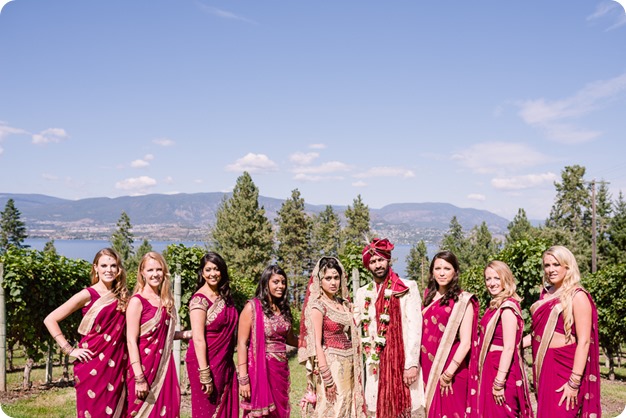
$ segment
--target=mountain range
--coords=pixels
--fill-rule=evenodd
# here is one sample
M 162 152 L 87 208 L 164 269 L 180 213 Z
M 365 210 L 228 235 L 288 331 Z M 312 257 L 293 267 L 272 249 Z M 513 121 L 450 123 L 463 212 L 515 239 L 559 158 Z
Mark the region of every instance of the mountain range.
M 156 194 L 110 198 L 103 197 L 71 200 L 38 194 L 22 194 L 0 193 L 0 208 L 4 209 L 8 199 L 13 199 L 27 228 L 28 236 L 32 238 L 67 239 L 108 239 L 116 228 L 116 224 L 123 210 L 129 216 L 135 237 L 139 239 L 184 241 L 206 239 L 210 226 L 214 224 L 216 215 L 222 201 L 230 197 L 230 193 L 211 192 L 188 194 Z M 509 220 L 488 211 L 469 208 L 461 208 L 448 203 L 426 202 L 422 203 L 393 203 L 378 209 L 370 208 L 371 228 L 376 235 L 387 237 L 400 244 L 414 244 L 421 239 L 435 244 L 449 228 L 450 221 L 454 215 L 466 231 L 485 221 L 494 237 L 506 234 Z M 267 218 L 273 222 L 285 200 L 260 196 L 258 204 L 265 209 Z M 305 211 L 311 215 L 321 213 L 327 206 L 305 204 Z M 347 207 L 333 205 L 333 209 L 345 223 L 344 212 Z

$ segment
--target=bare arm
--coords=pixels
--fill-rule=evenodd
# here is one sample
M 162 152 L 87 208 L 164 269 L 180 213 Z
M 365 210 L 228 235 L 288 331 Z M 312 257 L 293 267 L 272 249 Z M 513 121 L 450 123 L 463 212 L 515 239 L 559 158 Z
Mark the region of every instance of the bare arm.
M 135 382 L 135 394 L 138 398 L 143 400 L 147 397 L 149 390 L 149 386 L 144 375 L 141 362 L 141 356 L 139 350 L 138 342 L 140 335 L 140 328 L 141 316 L 143 308 L 140 299 L 136 297 L 131 297 L 128 304 L 126 312 L 126 321 L 127 343 L 130 365 L 133 371 Z
M 77 358 L 81 361 L 91 360 L 94 354 L 91 350 L 80 348 L 72 348 L 62 332 L 59 323 L 73 313 L 82 308 L 91 301 L 91 295 L 87 289 L 83 289 L 74 295 L 64 303 L 49 314 L 44 320 L 44 324 L 56 342 L 62 349 L 64 353 Z
M 323 313 L 317 309 L 311 309 L 311 317 L 313 324 L 313 328 L 316 353 L 319 369 L 325 388 L 325 393 L 327 398 L 330 403 L 334 402 L 336 398 L 336 386 L 332 378 L 322 344 L 323 336 Z
M 497 374 L 495 379 L 499 382 L 505 382 L 510 369 L 514 353 L 516 346 L 515 342 L 517 329 L 517 319 L 514 313 L 511 309 L 503 309 L 500 318 L 502 324 L 503 336 L 503 348 L 499 362 Z M 504 388 L 502 384 L 492 387 L 492 393 L 494 396 L 497 404 L 502 404 L 504 401 Z
M 442 393 L 447 395 L 448 393 L 453 394 L 452 386 L 451 385 L 453 376 L 460 364 L 465 358 L 471 347 L 472 341 L 471 342 L 472 337 L 474 313 L 471 302 L 467 306 L 463 319 L 459 328 L 459 336 L 460 342 L 458 347 L 448 366 L 442 374 L 440 378 L 440 385 Z
M 205 324 L 207 315 L 205 309 L 197 308 L 191 310 L 189 314 L 190 316 L 191 330 L 195 353 L 198 363 L 199 369 L 205 369 L 209 367 L 207 345 L 205 335 Z M 210 394 L 214 388 L 212 382 L 208 384 L 202 384 L 202 391 L 206 394 Z
M 240 379 L 249 378 L 248 371 L 248 359 L 247 355 L 248 351 L 248 346 L 252 325 L 252 320 L 253 310 L 252 303 L 248 302 L 245 306 L 240 315 L 238 328 L 237 345 L 237 364 L 238 375 Z M 239 384 L 239 393 L 242 398 L 249 399 L 250 397 L 250 385 L 248 379 L 248 384 Z
M 579 389 L 574 389 L 570 384 L 570 382 L 580 385 L 585 367 L 590 346 L 592 323 L 592 311 L 590 302 L 587 296 L 584 292 L 580 291 L 574 295 L 572 302 L 573 314 L 574 323 L 576 327 L 577 337 L 577 342 L 574 359 L 573 367 L 569 381 L 564 384 L 557 392 L 563 392 L 562 396 L 559 403 L 559 407 L 565 400 L 566 404 L 566 410 L 569 410 L 570 406 L 574 408 L 577 403 L 577 397 Z

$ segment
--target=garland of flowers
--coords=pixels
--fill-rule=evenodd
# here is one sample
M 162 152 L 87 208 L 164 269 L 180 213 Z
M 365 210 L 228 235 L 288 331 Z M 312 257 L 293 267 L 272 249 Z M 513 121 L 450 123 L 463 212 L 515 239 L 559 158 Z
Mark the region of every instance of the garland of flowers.
M 366 365 L 372 367 L 373 374 L 377 374 L 377 369 L 380 359 L 380 354 L 385 346 L 386 342 L 385 334 L 386 334 L 390 320 L 389 309 L 391 298 L 393 293 L 391 288 L 393 280 L 389 279 L 384 290 L 383 312 L 378 315 L 377 332 L 378 335 L 370 335 L 369 326 L 371 319 L 369 316 L 369 307 L 372 300 L 368 293 L 372 292 L 374 283 L 372 281 L 367 288 L 368 294 L 365 298 L 364 310 L 361 322 L 362 326 L 362 343 L 366 358 Z

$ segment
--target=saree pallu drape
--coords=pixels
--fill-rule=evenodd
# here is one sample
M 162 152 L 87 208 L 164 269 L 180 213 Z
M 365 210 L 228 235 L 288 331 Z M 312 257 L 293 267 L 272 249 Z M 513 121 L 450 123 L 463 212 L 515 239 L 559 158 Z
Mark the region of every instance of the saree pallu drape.
M 141 324 L 139 340 L 139 349 L 143 373 L 149 385 L 149 393 L 144 402 L 136 397 L 134 373 L 132 367 L 128 366 L 127 386 L 128 390 L 128 417 L 158 417 L 179 418 L 180 411 L 181 394 L 172 351 L 173 347 L 173 340 L 177 318 L 174 308 L 170 316 L 165 307 L 155 308 L 142 297 L 135 295 L 141 299 L 144 310 L 152 308 L 155 312 L 151 318 Z
M 290 324 L 285 333 L 286 321 L 282 315 L 277 315 L 273 318 L 268 320 L 266 325 L 265 317 L 260 301 L 256 298 L 251 300 L 253 307 L 252 325 L 248 350 L 248 371 L 251 387 L 251 396 L 249 400 L 242 400 L 243 417 L 258 417 L 289 418 L 290 414 L 289 394 L 290 386 L 290 375 L 286 352 L 281 352 L 270 346 L 270 343 L 266 341 L 266 336 L 270 336 L 277 340 L 285 340 L 287 334 L 290 330 Z M 283 322 L 282 327 L 278 326 L 276 319 Z M 281 344 L 271 343 L 272 347 Z
M 77 413 L 78 418 L 117 417 L 123 416 L 126 404 L 126 390 L 124 382 L 124 371 L 127 360 L 127 351 L 125 335 L 125 314 L 117 309 L 118 303 L 114 295 L 110 292 L 100 297 L 93 288 L 87 288 L 91 296 L 91 305 L 84 314 L 78 330 L 83 337 L 79 343 L 79 347 L 90 349 L 94 354 L 92 360 L 86 362 L 74 361 L 74 367 Z
M 462 292 L 458 297 L 458 301 L 449 300 L 447 305 L 441 306 L 438 301 L 434 301 L 427 307 L 422 310 L 423 321 L 421 353 L 420 357 L 424 381 L 426 388 L 425 392 L 426 400 L 426 413 L 429 418 L 471 416 L 476 405 L 477 377 L 475 371 L 471 372 L 469 367 L 475 365 L 471 359 L 477 355 L 477 346 L 478 302 L 475 296 L 467 292 Z M 467 308 L 474 312 L 470 350 L 457 369 L 452 380 L 452 388 L 453 394 L 442 395 L 439 383 L 439 378 L 450 363 L 459 345 L 458 332 Z
M 238 395 L 238 386 L 235 366 L 233 358 L 235 345 L 234 335 L 237 327 L 238 313 L 234 305 L 228 304 L 220 297 L 213 303 L 202 294 L 197 294 L 192 297 L 189 305 L 190 309 L 202 309 L 206 311 L 205 336 L 208 363 L 210 368 L 213 381 L 213 391 L 208 395 L 202 392 L 202 386 L 199 380 L 198 361 L 193 341 L 190 341 L 186 357 L 186 362 L 191 390 L 192 418 L 198 418 L 210 417 L 221 418 L 237 417 L 239 408 Z
M 524 323 L 519 302 L 514 299 L 510 298 L 502 303 L 499 308 L 486 310 L 480 322 L 479 351 L 477 372 L 478 370 L 479 384 L 477 417 L 490 418 L 508 417 L 513 418 L 530 418 L 534 417 L 531 404 L 528 382 L 521 354 L 521 345 Z M 504 309 L 510 309 L 515 315 L 517 322 L 515 338 L 515 350 L 512 357 L 511 364 L 506 376 L 504 392 L 505 402 L 501 406 L 495 402 L 492 391 L 493 383 L 497 375 L 502 351 L 489 351 L 494 334 L 502 335 L 502 329 L 501 314 Z
M 555 391 L 569 381 L 572 371 L 577 343 L 573 343 L 562 347 L 554 348 L 549 348 L 550 341 L 555 332 L 556 325 L 562 312 L 562 307 L 559 298 L 542 292 L 541 299 L 531 306 L 532 322 L 532 335 L 533 367 L 534 379 L 537 395 L 537 418 L 571 417 L 594 418 L 601 417 L 598 324 L 597 309 L 589 293 L 582 288 L 576 291 L 583 291 L 588 298 L 592 309 L 592 325 L 589 350 L 578 394 L 578 408 L 566 410 L 566 401 L 559 408 L 558 404 L 562 396 L 562 392 Z

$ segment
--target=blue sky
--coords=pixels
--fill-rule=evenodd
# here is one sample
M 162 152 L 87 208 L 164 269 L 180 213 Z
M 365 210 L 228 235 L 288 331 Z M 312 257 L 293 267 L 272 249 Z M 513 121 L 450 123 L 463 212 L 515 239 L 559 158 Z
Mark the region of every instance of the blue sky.
M 505 1 L 455 2 L 318 0 L 308 2 L 247 0 L 231 1 L 145 0 L 125 1 L 13 0 L 0 11 L 0 193 L 40 193 L 68 199 L 145 194 L 230 191 L 243 170 L 249 171 L 262 196 L 286 199 L 296 187 L 307 203 L 348 205 L 358 194 L 371 209 L 402 202 L 442 202 L 488 210 L 511 219 L 522 206 L 532 220 L 547 218 L 555 197 L 554 185 L 566 165 L 578 164 L 587 167 L 586 179 L 607 180 L 614 197 L 626 187 L 626 12 L 616 1 Z

